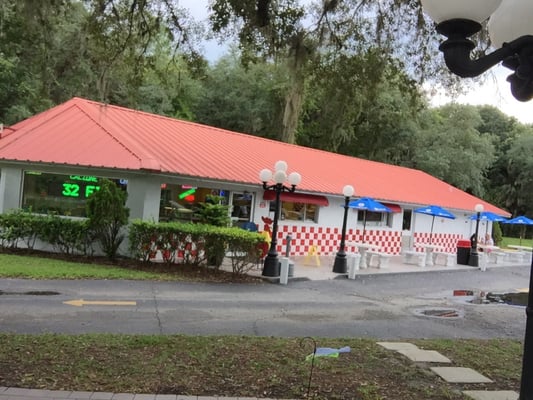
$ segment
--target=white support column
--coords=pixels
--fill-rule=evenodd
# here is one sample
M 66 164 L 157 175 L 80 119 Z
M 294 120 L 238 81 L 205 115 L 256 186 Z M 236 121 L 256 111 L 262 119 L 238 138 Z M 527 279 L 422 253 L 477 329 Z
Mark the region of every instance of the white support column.
M 153 221 L 157 222 L 159 219 L 159 213 L 161 190 L 161 182 L 157 179 L 148 176 L 146 177 L 137 177 L 128 179 L 128 197 L 126 205 L 130 210 L 130 219 L 139 219 L 147 221 Z
M 22 170 L 18 168 L 12 168 L 4 167 L 1 169 L 0 182 L 0 213 L 4 213 L 8 211 L 20 208 L 22 195 Z

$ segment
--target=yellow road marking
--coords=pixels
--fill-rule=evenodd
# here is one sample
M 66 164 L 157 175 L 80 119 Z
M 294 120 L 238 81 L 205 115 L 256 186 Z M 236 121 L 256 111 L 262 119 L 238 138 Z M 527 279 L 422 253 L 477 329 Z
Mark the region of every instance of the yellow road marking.
M 136 301 L 86 301 L 82 299 L 78 299 L 76 300 L 72 300 L 63 302 L 63 304 L 65 304 L 80 307 L 86 305 L 93 305 L 126 306 L 134 306 L 136 305 Z

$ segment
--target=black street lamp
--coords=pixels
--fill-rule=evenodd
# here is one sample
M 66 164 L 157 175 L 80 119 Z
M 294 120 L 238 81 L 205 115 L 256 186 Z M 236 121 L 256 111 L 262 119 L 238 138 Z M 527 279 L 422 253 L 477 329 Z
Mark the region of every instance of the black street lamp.
M 350 185 L 346 185 L 343 189 L 343 194 L 345 199 L 344 210 L 343 224 L 342 229 L 340 246 L 335 258 L 333 269 L 333 273 L 347 273 L 347 262 L 345 250 L 345 241 L 347 222 L 347 217 L 349 206 L 350 199 L 354 192 L 354 188 Z
M 280 269 L 277 250 L 277 241 L 278 221 L 280 210 L 280 194 L 283 192 L 294 192 L 297 186 L 301 181 L 301 175 L 296 172 L 292 172 L 287 178 L 287 163 L 284 161 L 278 161 L 275 165 L 275 169 L 274 173 L 268 169 L 263 169 L 258 176 L 263 183 L 263 190 L 271 190 L 275 192 L 275 207 L 272 232 L 271 244 L 267 255 L 265 259 L 262 275 L 270 277 L 278 277 L 280 274 Z M 290 187 L 284 186 L 284 183 L 288 180 Z M 268 183 L 272 179 L 275 183 L 270 185 Z
M 436 31 L 449 38 L 438 48 L 443 52 L 446 64 L 452 72 L 462 77 L 475 77 L 501 62 L 503 66 L 514 72 L 506 78 L 510 85 L 512 94 L 518 101 L 527 101 L 533 98 L 533 25 L 533 3 L 529 0 L 420 0 L 426 12 L 437 24 Z M 533 400 L 533 258 L 530 273 L 528 303 L 526 309 L 526 323 L 520 393 L 519 400 Z M 481 24 L 489 18 L 488 29 L 492 44 L 497 50 L 478 59 L 472 59 L 470 54 L 476 45 L 467 38 L 483 29 Z
M 469 260 L 469 265 L 475 267 L 479 267 L 479 256 L 477 248 L 478 242 L 478 237 L 479 227 L 480 215 L 482 211 L 483 213 L 484 208 L 482 204 L 476 204 L 474 210 L 476 213 L 476 221 L 475 232 L 471 238 L 471 244 Z

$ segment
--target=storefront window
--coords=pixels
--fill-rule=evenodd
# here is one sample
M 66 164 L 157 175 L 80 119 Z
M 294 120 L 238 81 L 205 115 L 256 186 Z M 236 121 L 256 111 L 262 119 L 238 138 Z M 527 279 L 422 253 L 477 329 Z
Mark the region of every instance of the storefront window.
M 385 213 L 366 211 L 366 225 L 371 226 L 387 226 L 392 227 L 392 220 L 393 216 L 392 213 Z M 359 224 L 364 224 L 365 218 L 365 210 L 359 210 L 357 220 Z
M 251 220 L 252 208 L 252 203 L 253 197 L 251 193 L 247 192 L 233 192 L 231 200 L 231 217 L 233 226 L 243 226 Z
M 65 175 L 45 173 L 34 171 L 24 171 L 24 178 L 22 208 L 27 211 L 38 213 L 47 214 L 51 213 L 59 215 L 85 217 L 86 215 L 86 201 L 89 196 L 96 191 L 99 190 L 101 177 L 78 175 Z M 126 191 L 127 181 L 123 180 L 115 180 L 116 183 Z
M 281 204 L 281 213 L 280 218 L 284 220 L 300 221 L 313 222 L 318 222 L 318 206 L 315 204 L 311 204 L 295 202 L 291 202 L 283 201 Z
M 195 210 L 198 204 L 212 201 L 216 201 L 220 204 L 225 205 L 229 205 L 229 192 L 218 189 L 202 188 L 189 185 L 173 184 L 161 184 L 160 211 L 160 221 L 169 221 L 196 222 L 198 218 L 195 214 Z

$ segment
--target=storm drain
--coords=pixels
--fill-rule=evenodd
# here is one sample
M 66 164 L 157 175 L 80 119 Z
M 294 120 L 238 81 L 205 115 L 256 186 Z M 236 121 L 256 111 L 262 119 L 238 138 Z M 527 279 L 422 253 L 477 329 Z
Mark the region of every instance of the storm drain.
M 51 291 L 34 291 L 18 292 L 14 292 L 4 291 L 0 290 L 0 295 L 31 295 L 44 296 L 57 295 L 61 294 L 59 292 Z
M 502 303 L 510 305 L 521 306 L 527 306 L 529 298 L 529 292 L 519 292 L 517 293 L 504 293 L 500 294 L 492 293 L 488 293 L 486 296 L 486 301 L 490 303 Z
M 455 309 L 449 308 L 425 308 L 419 309 L 414 310 L 415 315 L 426 317 L 435 318 L 440 318 L 455 319 L 463 317 L 463 311 Z

